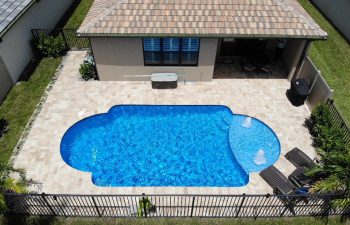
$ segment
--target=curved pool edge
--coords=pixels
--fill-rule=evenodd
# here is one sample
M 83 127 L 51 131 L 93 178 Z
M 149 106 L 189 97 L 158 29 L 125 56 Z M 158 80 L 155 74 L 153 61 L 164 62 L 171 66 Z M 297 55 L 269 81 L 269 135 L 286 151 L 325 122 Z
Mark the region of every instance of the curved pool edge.
M 164 105 L 142 104 L 120 104 L 112 106 L 106 113 L 100 113 L 86 117 L 76 122 L 69 127 L 64 133 L 61 139 L 60 148 L 61 157 L 66 164 L 75 169 L 83 172 L 87 172 L 91 174 L 91 182 L 95 185 L 99 187 L 176 187 L 209 188 L 237 188 L 246 186 L 250 181 L 250 173 L 260 172 L 258 171 L 248 171 L 242 166 L 234 152 L 231 147 L 231 145 L 229 145 L 233 154 L 233 156 L 240 167 L 240 168 L 246 175 L 246 183 L 242 185 L 238 186 L 146 186 L 142 185 L 138 186 L 108 186 L 100 185 L 96 184 L 93 180 L 93 171 L 89 170 L 85 170 L 72 166 L 68 159 L 65 157 L 63 152 L 65 148 L 64 141 L 67 137 L 69 133 L 73 130 L 75 126 L 83 123 L 87 120 L 94 118 L 103 117 L 111 113 L 119 107 L 126 107 L 139 106 L 137 107 L 148 106 L 150 107 L 155 106 L 163 106 L 174 107 L 181 106 L 198 107 L 213 106 L 220 107 L 224 109 L 229 112 L 233 116 L 239 116 L 250 117 L 258 121 L 262 124 L 266 126 L 274 135 L 276 137 L 278 146 L 279 146 L 278 151 L 279 149 L 278 155 L 282 154 L 281 153 L 281 146 L 280 141 L 277 135 L 272 128 L 263 121 L 255 117 L 244 114 L 238 113 L 233 113 L 233 110 L 229 107 L 225 105 Z
M 156 104 L 117 104 L 109 108 L 107 112 L 100 113 L 88 116 L 75 122 L 66 130 L 62 136 L 60 143 L 60 155 L 63 161 L 72 168 L 78 170 L 78 171 L 87 172 L 91 173 L 91 180 L 92 178 L 92 172 L 81 168 L 79 169 L 73 166 L 65 156 L 64 158 L 65 154 L 61 151 L 64 149 L 64 140 L 67 139 L 68 133 L 70 133 L 76 126 L 77 125 L 84 123 L 84 122 L 93 118 L 102 117 L 111 114 L 116 108 L 126 106 L 126 107 L 139 106 L 163 106 L 167 107 L 176 106 L 194 106 L 192 107 L 201 106 L 215 106 L 225 108 L 230 113 L 234 116 L 234 114 L 231 108 L 225 105 L 205 104 L 207 105 L 200 104 L 196 105 L 192 104 L 188 105 L 181 104 L 181 105 L 160 104 L 154 105 Z
M 69 160 L 68 160 L 64 157 L 65 155 L 63 152 L 63 151 L 65 148 L 64 143 L 65 145 L 65 141 L 68 137 L 68 134 L 70 134 L 74 128 L 78 125 L 83 123 L 87 120 L 89 120 L 92 118 L 94 118 L 102 116 L 108 114 L 109 110 L 107 113 L 100 113 L 89 116 L 79 120 L 75 122 L 66 130 L 62 136 L 60 144 L 60 155 L 63 161 L 68 165 L 73 168 L 83 172 L 89 172 L 91 171 L 87 171 L 80 169 L 78 169 L 74 167 L 70 164 Z
M 225 105 L 217 104 L 200 104 L 196 105 L 190 104 L 189 105 L 183 104 L 176 105 L 160 104 L 162 105 L 156 104 L 118 104 L 113 106 L 105 113 L 100 113 L 103 114 L 107 114 L 111 112 L 112 110 L 112 109 L 123 106 L 128 106 L 126 107 L 133 106 L 151 106 L 156 106 L 173 107 L 187 107 L 185 106 L 194 107 L 206 107 L 206 106 L 210 107 L 214 106 L 217 107 L 221 107 L 226 109 L 233 115 L 235 114 L 230 107 L 229 107 Z M 97 114 L 95 115 L 99 115 L 101 114 Z
M 230 145 L 230 147 L 236 160 L 241 167 L 248 175 L 248 177 L 250 173 L 257 173 L 270 166 L 277 162 L 281 154 L 281 144 L 278 136 L 276 132 L 268 125 L 263 121 L 259 119 L 254 116 L 250 116 L 246 114 L 236 113 L 233 114 L 235 115 L 245 117 L 249 117 L 255 120 L 264 125 L 267 129 L 271 131 L 271 132 L 274 136 L 277 142 L 278 146 L 278 156 L 274 161 L 272 164 L 267 164 L 269 165 L 264 166 L 264 168 L 259 170 L 251 170 L 247 171 L 245 167 L 241 164 L 240 159 L 239 161 L 236 153 L 235 155 L 235 151 L 232 148 L 231 142 L 229 139 Z M 229 127 L 229 133 L 228 135 L 230 136 L 231 129 Z M 231 127 L 231 124 L 230 125 Z M 229 138 L 230 140 L 230 137 Z

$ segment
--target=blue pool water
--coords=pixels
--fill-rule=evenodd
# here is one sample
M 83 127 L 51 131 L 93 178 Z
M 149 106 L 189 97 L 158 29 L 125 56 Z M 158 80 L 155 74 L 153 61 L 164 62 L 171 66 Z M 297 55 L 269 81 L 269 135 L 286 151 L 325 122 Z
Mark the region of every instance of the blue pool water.
M 92 182 L 99 186 L 174 186 L 219 187 L 235 187 L 247 185 L 249 178 L 248 172 L 259 171 L 274 163 L 278 159 L 280 152 L 280 145 L 275 133 L 267 126 L 259 120 L 252 118 L 248 127 L 243 124 L 248 121 L 246 116 L 233 114 L 227 106 L 157 106 L 135 105 L 119 105 L 111 108 L 108 113 L 92 116 L 78 122 L 68 129 L 61 141 L 61 156 L 68 165 L 79 170 L 92 173 Z M 257 152 L 262 149 L 264 152 L 263 159 L 256 163 Z

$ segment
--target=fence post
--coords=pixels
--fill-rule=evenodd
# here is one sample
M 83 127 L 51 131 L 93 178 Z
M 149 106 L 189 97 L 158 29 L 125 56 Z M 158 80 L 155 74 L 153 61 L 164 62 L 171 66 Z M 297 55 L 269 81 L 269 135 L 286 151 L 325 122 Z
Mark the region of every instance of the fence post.
M 329 216 L 332 209 L 332 205 L 331 200 L 332 202 L 332 197 L 330 196 L 325 196 L 326 198 L 322 200 L 326 203 L 326 208 L 323 212 L 322 215 L 323 217 L 327 217 L 328 219 L 328 215 Z
M 284 209 L 280 216 L 281 217 L 283 217 L 284 213 L 289 209 L 293 215 L 294 216 L 295 216 L 294 205 L 294 203 L 289 199 L 287 203 L 283 205 L 286 207 Z
M 235 217 L 237 218 L 238 217 L 240 212 L 245 200 L 246 196 L 245 192 L 244 194 L 243 192 L 243 197 L 238 210 Z
M 193 197 L 192 202 L 191 213 L 190 217 L 193 217 L 194 205 L 195 201 L 195 197 Z
M 14 197 L 9 197 L 12 195 L 8 195 L 8 192 L 4 192 L 6 193 L 3 193 L 5 201 L 6 207 L 5 207 L 6 209 L 4 209 L 0 211 L 0 215 L 3 215 L 6 210 L 7 209 L 11 212 L 14 210 L 11 208 L 14 208 L 10 206 L 9 202 L 10 202 L 12 201 L 8 199 L 12 198 Z
M 145 218 L 147 218 L 147 213 L 146 200 L 144 196 L 145 196 L 145 193 L 142 193 L 143 198 L 142 196 L 143 207 L 144 213 Z
M 62 37 L 64 41 L 67 52 L 69 50 L 69 46 L 67 42 L 67 40 L 64 33 L 64 29 L 61 30 Z
M 37 34 L 36 36 L 37 33 L 35 29 L 32 29 L 31 31 L 32 35 L 36 40 L 37 38 Z
M 67 219 L 67 216 L 62 207 L 61 204 L 57 203 L 58 205 L 58 206 L 62 212 L 65 218 L 66 217 Z M 57 200 L 57 196 L 55 195 L 54 194 L 53 198 L 56 202 Z
M 44 191 L 41 195 L 41 196 L 48 207 L 54 216 L 56 216 L 56 213 L 55 212 L 47 200 L 45 196 L 45 195 Z
M 94 196 L 92 196 L 92 199 L 95 207 L 100 218 L 101 217 L 102 217 L 97 205 L 95 201 Z

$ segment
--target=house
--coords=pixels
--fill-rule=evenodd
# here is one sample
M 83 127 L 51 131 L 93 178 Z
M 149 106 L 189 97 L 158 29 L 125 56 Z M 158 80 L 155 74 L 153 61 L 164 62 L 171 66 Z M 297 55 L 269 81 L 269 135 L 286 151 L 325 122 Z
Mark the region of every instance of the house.
M 350 24 L 346 18 L 349 18 L 350 6 L 350 1 L 344 0 L 336 0 L 331 2 L 326 0 L 312 0 L 312 2 L 323 15 L 336 29 L 337 27 L 337 31 L 341 33 L 346 40 L 350 43 Z
M 0 101 L 5 97 L 7 93 L 17 81 L 25 68 L 31 60 L 33 56 L 31 41 L 32 38 L 31 29 L 40 28 L 53 28 L 57 23 L 68 8 L 72 4 L 73 0 L 41 0 L 0 0 Z
M 211 81 L 215 76 L 215 70 L 222 66 L 232 65 L 232 75 L 238 65 L 248 72 L 256 69 L 256 65 L 265 61 L 274 62 L 283 66 L 283 77 L 290 79 L 295 76 L 302 64 L 310 43 L 315 40 L 325 39 L 327 35 L 295 0 L 142 0 L 95 0 L 93 5 L 78 31 L 78 36 L 90 38 L 93 54 L 95 59 L 100 80 L 148 80 L 147 74 L 169 72 L 184 76 L 186 80 L 199 81 Z M 269 68 L 263 68 L 267 72 L 271 72 Z M 255 61 L 253 66 L 251 61 Z

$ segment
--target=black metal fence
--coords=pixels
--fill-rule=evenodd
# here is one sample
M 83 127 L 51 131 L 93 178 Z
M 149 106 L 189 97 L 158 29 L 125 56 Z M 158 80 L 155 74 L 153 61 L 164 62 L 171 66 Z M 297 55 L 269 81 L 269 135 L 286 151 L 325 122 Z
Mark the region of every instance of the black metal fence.
M 42 35 L 51 35 L 55 37 L 61 38 L 64 42 L 67 49 L 68 50 L 69 50 L 90 49 L 91 47 L 90 42 L 88 38 L 80 37 L 77 36 L 77 29 L 56 28 L 54 29 L 32 29 L 32 34 L 35 39 L 39 39 Z
M 333 207 L 331 203 L 332 200 L 341 196 L 337 195 L 240 195 L 64 195 L 42 194 L 19 194 L 7 193 L 5 196 L 8 207 L 11 214 L 24 215 L 41 215 L 75 217 L 123 217 L 127 218 L 134 217 L 199 217 L 222 218 L 254 218 L 277 217 L 310 216 L 349 215 L 349 208 L 345 209 Z
M 350 146 L 350 129 L 346 122 L 346 121 L 342 116 L 337 108 L 334 103 L 334 100 L 330 99 L 328 99 L 326 103 L 331 113 L 334 125 L 343 130 L 343 131 L 345 135 L 345 140 L 344 138 L 345 143 Z

